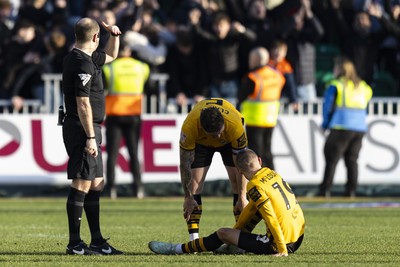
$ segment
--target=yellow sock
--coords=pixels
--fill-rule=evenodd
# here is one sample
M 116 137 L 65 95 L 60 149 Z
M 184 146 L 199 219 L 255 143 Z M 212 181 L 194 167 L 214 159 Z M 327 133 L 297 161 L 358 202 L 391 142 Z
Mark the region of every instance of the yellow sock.
M 202 204 L 201 195 L 193 195 L 193 197 L 196 201 L 198 204 L 198 209 L 193 211 L 191 215 L 189 220 L 187 222 L 187 226 L 189 234 L 191 234 L 191 239 L 193 234 L 199 233 L 199 226 L 202 213 Z
M 182 245 L 182 252 L 185 253 L 203 252 L 208 251 L 212 251 L 220 247 L 223 243 L 219 238 L 216 232 L 214 232 L 214 233 L 207 237 L 201 238 L 194 240 Z

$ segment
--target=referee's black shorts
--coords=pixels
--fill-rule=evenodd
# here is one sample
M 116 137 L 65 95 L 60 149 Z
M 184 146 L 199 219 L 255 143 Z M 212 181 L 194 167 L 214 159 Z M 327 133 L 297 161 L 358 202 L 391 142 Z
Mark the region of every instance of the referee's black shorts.
M 230 143 L 220 147 L 209 147 L 198 144 L 197 145 L 196 143 L 194 160 L 191 166 L 191 168 L 198 168 L 210 166 L 212 161 L 213 156 L 215 152 L 219 152 L 222 158 L 224 166 L 234 167 L 235 165 L 233 159 L 233 154 L 231 145 Z
M 79 120 L 74 118 L 66 118 L 63 125 L 63 139 L 66 150 L 69 157 L 67 171 L 67 175 L 68 179 L 75 179 L 77 178 L 85 180 L 93 180 L 98 177 L 103 177 L 103 166 L 102 153 L 100 145 L 102 141 L 101 128 L 99 124 L 94 124 L 94 129 L 96 138 L 96 142 L 98 146 L 98 154 L 96 158 L 86 152 L 85 150 L 87 138 L 86 134 Z

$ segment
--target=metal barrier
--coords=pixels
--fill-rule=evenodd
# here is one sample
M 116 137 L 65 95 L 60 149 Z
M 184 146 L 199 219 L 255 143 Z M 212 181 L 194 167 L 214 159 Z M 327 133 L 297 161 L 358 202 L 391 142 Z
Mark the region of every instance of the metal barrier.
M 62 102 L 62 95 L 61 88 L 62 74 L 43 74 L 42 79 L 44 80 L 45 88 L 45 104 L 43 110 L 44 113 L 57 113 L 58 107 Z M 150 110 L 150 113 L 157 113 L 157 109 L 161 113 L 165 113 L 166 107 L 166 100 L 167 96 L 166 91 L 166 83 L 169 78 L 169 74 L 158 73 L 156 74 L 151 74 L 150 78 L 158 83 L 159 95 L 151 96 L 150 105 L 149 110 L 147 107 L 147 101 L 143 101 L 144 105 L 143 107 L 143 111 Z
M 43 105 L 40 100 L 25 100 L 22 111 L 17 111 L 12 109 L 12 105 L 10 100 L 0 100 L 0 113 L 38 113 L 49 114 L 58 112 L 58 107 L 62 102 L 61 82 L 62 78 L 62 74 L 43 74 L 42 77 L 45 87 L 45 102 Z M 168 74 L 162 73 L 156 74 L 151 74 L 150 79 L 158 83 L 159 94 L 148 96 L 150 99 L 145 98 L 143 102 L 143 112 L 152 114 L 175 113 L 185 114 L 190 111 L 194 103 L 191 99 L 186 106 L 178 107 L 174 99 L 167 99 L 166 84 L 169 78 Z M 374 97 L 371 101 L 367 110 L 370 115 L 377 115 L 381 116 L 388 115 L 395 115 L 399 114 L 400 106 L 400 97 Z M 280 114 L 291 115 L 321 115 L 323 101 L 321 97 L 316 100 L 307 102 L 299 102 L 297 111 L 283 99 L 280 109 Z
M 56 113 L 58 110 L 59 105 L 62 103 L 62 93 L 61 88 L 62 74 L 44 74 L 43 73 L 42 78 L 44 82 L 44 99 L 45 101 L 43 111 L 45 113 Z
M 23 104 L 22 109 L 19 111 L 13 108 L 12 101 L 10 100 L 4 100 L 0 99 L 0 114 L 16 114 L 23 113 L 21 114 L 34 113 L 41 113 L 42 104 L 40 100 L 25 100 Z
M 151 107 L 147 108 L 147 104 L 148 102 L 145 95 L 145 98 L 143 102 L 143 106 L 142 110 L 145 112 L 148 112 L 152 114 L 159 113 L 166 113 L 167 107 L 167 92 L 166 88 L 167 80 L 169 79 L 169 75 L 164 73 L 156 73 L 150 75 L 150 79 L 154 81 L 158 82 L 159 95 L 154 95 L 150 96 L 150 106 Z M 157 106 L 158 108 L 158 113 L 157 110 Z

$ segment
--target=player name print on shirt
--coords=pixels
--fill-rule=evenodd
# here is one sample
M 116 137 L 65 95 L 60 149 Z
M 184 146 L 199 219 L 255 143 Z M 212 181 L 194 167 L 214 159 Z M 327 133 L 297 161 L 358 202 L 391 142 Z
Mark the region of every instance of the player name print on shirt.
M 84 86 L 88 83 L 91 78 L 91 75 L 89 74 L 78 74 L 78 75 L 82 82 L 83 87 Z

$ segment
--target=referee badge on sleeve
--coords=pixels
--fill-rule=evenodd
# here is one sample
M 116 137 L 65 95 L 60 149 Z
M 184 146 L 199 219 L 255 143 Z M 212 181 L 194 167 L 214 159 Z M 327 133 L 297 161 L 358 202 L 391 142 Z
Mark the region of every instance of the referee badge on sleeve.
M 92 76 L 89 74 L 78 74 L 78 75 L 82 82 L 83 87 L 84 86 L 88 83 Z

